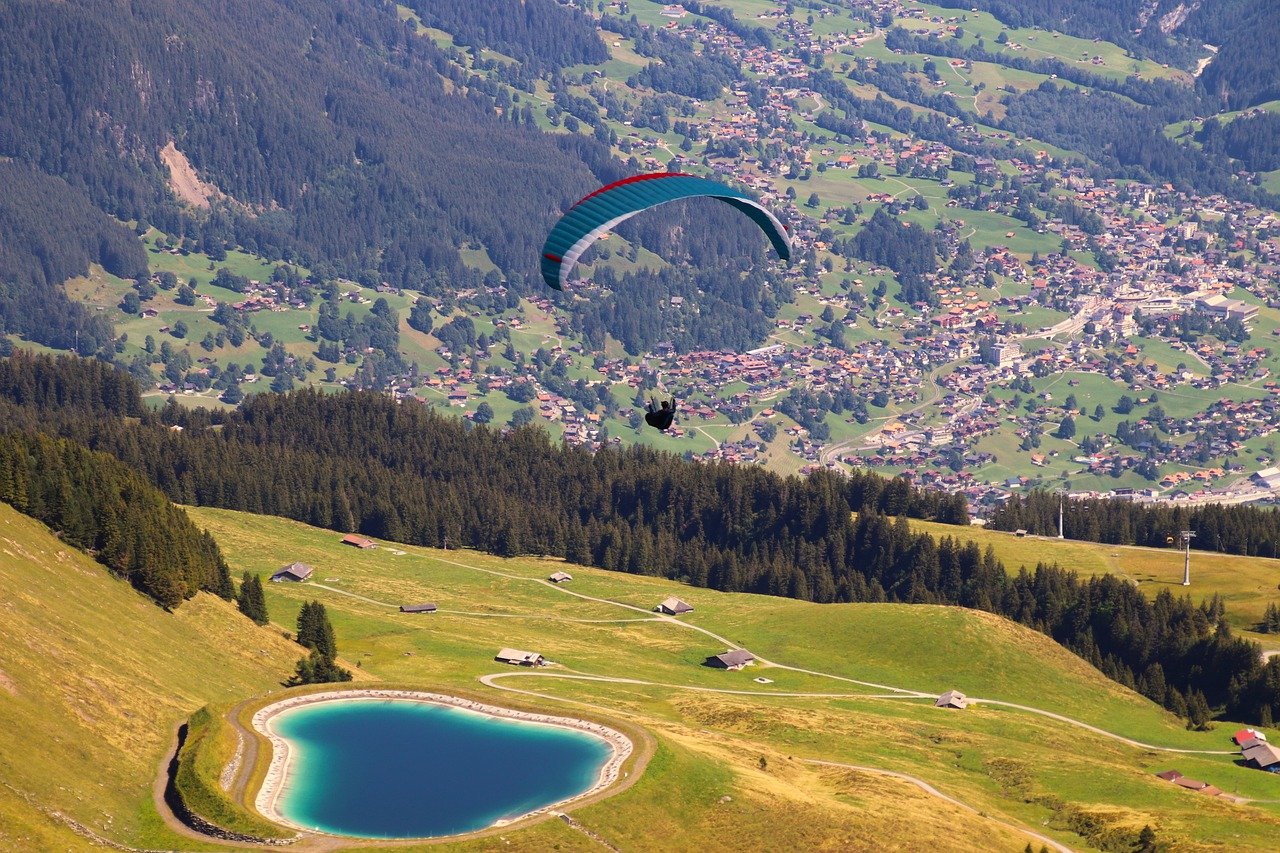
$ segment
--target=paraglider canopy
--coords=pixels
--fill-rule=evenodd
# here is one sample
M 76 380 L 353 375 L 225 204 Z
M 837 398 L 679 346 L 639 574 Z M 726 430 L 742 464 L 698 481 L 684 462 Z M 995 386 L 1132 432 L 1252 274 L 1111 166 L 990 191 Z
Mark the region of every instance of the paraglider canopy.
M 743 192 L 713 180 L 682 173 L 665 172 L 632 176 L 604 186 L 575 203 L 553 228 L 544 245 L 541 261 L 541 270 L 545 283 L 553 289 L 562 290 L 579 258 L 594 241 L 623 221 L 640 212 L 667 202 L 694 197 L 710 197 L 732 205 L 747 215 L 763 230 L 781 259 L 788 262 L 791 256 L 790 241 L 786 228 L 771 212 Z

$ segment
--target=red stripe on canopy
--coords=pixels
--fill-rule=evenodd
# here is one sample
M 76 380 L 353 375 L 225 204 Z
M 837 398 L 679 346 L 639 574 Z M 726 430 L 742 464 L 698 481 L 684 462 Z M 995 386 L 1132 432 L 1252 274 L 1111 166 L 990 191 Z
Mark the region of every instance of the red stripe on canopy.
M 602 194 L 620 186 L 641 181 L 672 177 L 694 177 L 686 173 L 663 172 L 637 175 L 632 176 L 616 181 L 594 191 L 581 199 L 573 205 L 571 209 L 598 195 Z

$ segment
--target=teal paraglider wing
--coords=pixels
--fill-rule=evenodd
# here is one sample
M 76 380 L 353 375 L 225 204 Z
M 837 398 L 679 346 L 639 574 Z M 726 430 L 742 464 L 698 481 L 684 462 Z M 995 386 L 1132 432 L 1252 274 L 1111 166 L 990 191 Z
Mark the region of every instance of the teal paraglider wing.
M 693 197 L 710 197 L 731 204 L 751 218 L 764 232 L 782 260 L 789 261 L 791 256 L 790 241 L 786 227 L 766 208 L 743 192 L 713 180 L 681 173 L 658 173 L 632 176 L 602 187 L 577 202 L 559 221 L 548 236 L 543 248 L 540 270 L 548 287 L 562 290 L 579 258 L 595 240 L 635 214 L 667 202 Z

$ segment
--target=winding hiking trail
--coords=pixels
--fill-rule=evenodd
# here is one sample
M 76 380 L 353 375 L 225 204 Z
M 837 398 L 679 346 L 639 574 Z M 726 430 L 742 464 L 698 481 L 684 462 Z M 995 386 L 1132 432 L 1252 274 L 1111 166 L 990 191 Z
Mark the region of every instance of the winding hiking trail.
M 830 699 L 884 701 L 933 701 L 934 693 L 872 682 L 776 662 L 756 655 L 756 660 L 762 667 L 784 670 L 873 689 L 876 693 L 818 692 L 721 688 L 647 681 L 640 679 L 587 673 L 576 671 L 505 670 L 480 676 L 478 680 L 488 688 L 560 703 L 567 703 L 616 715 L 617 708 L 501 683 L 513 679 L 550 679 L 661 688 L 666 691 L 684 691 L 765 699 Z M 642 614 L 638 617 L 614 619 L 575 619 L 549 614 L 509 614 L 440 610 L 442 614 L 484 618 L 545 619 L 588 624 L 621 624 L 643 622 L 662 622 L 704 635 L 729 649 L 742 649 L 741 645 L 709 629 L 634 605 L 578 592 L 545 579 L 510 573 L 436 556 L 435 560 L 449 565 L 510 580 L 539 584 L 568 597 Z M 987 814 L 941 791 L 923 779 L 889 769 L 802 757 L 803 763 L 898 778 L 939 799 L 1024 834 L 1062 853 L 1072 853 L 1071 848 L 1032 830 Z M 1176 748 L 1145 743 L 1052 711 L 998 699 L 971 697 L 970 701 L 1039 715 L 1139 749 L 1180 754 L 1235 756 L 1235 751 Z M 260 737 L 242 724 L 238 716 L 251 699 L 234 706 L 227 716 L 240 742 L 233 762 L 224 773 L 231 778 L 228 794 L 234 800 L 241 803 L 260 750 Z M 162 817 L 175 830 L 190 838 L 206 838 L 177 822 L 163 803 L 163 783 L 158 779 L 156 794 Z M 316 582 L 315 587 L 381 607 L 395 608 L 399 606 Z M 303 837 L 304 847 L 331 840 Z
M 730 649 L 742 649 L 741 645 L 706 628 L 630 604 L 583 594 L 543 579 L 507 573 L 437 557 L 441 561 L 455 566 L 515 580 L 537 583 L 578 599 L 609 605 L 645 614 L 655 621 L 661 621 L 703 634 L 723 644 Z M 1055 712 L 1002 700 L 971 696 L 971 702 L 1005 707 L 1050 718 L 1141 749 L 1183 754 L 1220 755 L 1235 755 L 1236 751 L 1187 749 L 1148 744 Z M 911 699 L 934 698 L 934 694 L 911 689 L 892 686 L 774 662 L 756 654 L 756 659 L 762 666 L 775 668 L 858 685 L 888 692 L 879 698 Z M 727 692 L 698 686 L 662 684 L 594 675 L 529 671 L 494 674 L 480 678 L 487 686 L 496 687 L 495 680 L 509 675 L 572 678 L 656 686 L 664 688 L 711 692 Z M 816 697 L 845 698 L 866 697 L 866 694 L 792 694 Z M 767 691 L 735 691 L 763 697 L 786 695 Z
M 800 759 L 806 763 L 891 777 L 906 781 L 920 788 L 931 795 L 967 811 L 977 814 L 996 823 L 1019 832 L 1024 833 L 1062 853 L 1074 853 L 1071 849 L 1047 836 L 1040 834 L 1021 826 L 1007 822 L 978 810 L 971 806 L 942 792 L 923 780 L 906 774 L 874 767 L 850 764 L 814 759 Z

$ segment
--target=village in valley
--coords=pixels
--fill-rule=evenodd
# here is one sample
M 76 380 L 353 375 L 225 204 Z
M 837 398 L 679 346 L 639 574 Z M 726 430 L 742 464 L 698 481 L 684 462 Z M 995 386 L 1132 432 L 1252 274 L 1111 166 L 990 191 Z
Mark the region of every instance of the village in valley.
M 1036 30 L 1007 30 L 989 15 L 877 0 L 825 5 L 743 4 L 733 25 L 677 4 L 613 0 L 598 18 L 613 61 L 565 73 L 558 93 L 543 79 L 527 93 L 499 83 L 501 62 L 453 50 L 466 73 L 534 106 L 540 125 L 616 139 L 616 151 L 635 172 L 670 170 L 706 174 L 743 185 L 790 222 L 797 259 L 767 272 L 779 297 L 770 335 L 753 350 L 680 351 L 668 341 L 639 356 L 609 338 L 603 352 L 591 352 L 564 309 L 564 300 L 594 298 L 601 264 L 656 268 L 663 261 L 612 236 L 585 258 L 566 297 L 513 299 L 479 245 L 471 250 L 481 282 L 443 301 L 370 281 L 329 284 L 345 319 L 326 315 L 305 270 L 268 265 L 240 252 L 221 262 L 154 230 L 147 236 L 160 289 L 123 324 L 129 347 L 159 369 L 153 393 L 201 403 L 300 384 L 378 388 L 452 410 L 496 428 L 538 423 L 571 444 L 653 442 L 690 458 L 762 464 L 784 472 L 869 469 L 962 493 L 979 509 L 1032 486 L 1153 501 L 1271 501 L 1280 485 L 1280 222 L 1275 213 L 1232 198 L 1103 177 L 1078 155 L 998 127 L 1001 91 L 1025 91 L 1057 77 L 981 61 L 911 52 L 912 44 L 998 45 L 1006 55 L 1062 57 L 1084 44 L 1071 62 L 1104 79 L 1167 77 L 1175 73 L 1149 60 L 1128 60 L 1119 49 Z M 648 60 L 635 52 L 637 33 L 657 31 L 740 65 L 747 81 L 706 100 L 646 90 L 632 79 Z M 930 236 L 941 263 L 918 276 L 932 297 L 904 292 L 902 269 L 866 258 L 855 240 L 882 211 Z M 905 120 L 927 117 L 949 144 L 842 114 L 841 90 L 870 94 L 891 65 L 924 104 L 878 93 Z M 638 409 L 657 395 L 680 400 L 678 426 L 659 440 L 643 434 Z M 379 317 L 396 317 L 405 373 L 379 363 Z M 680 324 L 698 310 L 676 295 L 661 307 Z M 81 295 L 109 311 L 110 283 Z M 450 46 L 449 34 L 424 28 L 424 35 Z M 977 113 L 945 108 L 963 101 Z

